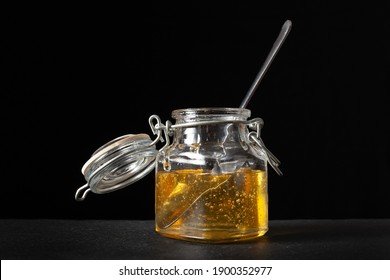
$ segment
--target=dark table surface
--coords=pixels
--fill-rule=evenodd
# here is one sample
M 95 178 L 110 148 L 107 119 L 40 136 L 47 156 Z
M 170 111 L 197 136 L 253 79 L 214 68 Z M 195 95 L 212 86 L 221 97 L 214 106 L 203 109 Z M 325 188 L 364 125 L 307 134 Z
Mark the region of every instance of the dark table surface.
M 116 260 L 135 259 L 142 260 L 153 259 L 264 259 L 275 260 L 284 259 L 309 260 L 314 259 L 325 260 L 371 260 L 390 259 L 390 219 L 341 220 L 270 220 L 270 231 L 264 236 L 252 241 L 226 244 L 204 244 L 170 239 L 159 235 L 154 230 L 154 221 L 150 220 L 75 220 L 33 219 L 29 220 L 19 219 L 5 219 L 0 221 L 0 259 L 5 260 L 32 260 L 36 259 L 45 260 L 62 260 L 111 259 Z

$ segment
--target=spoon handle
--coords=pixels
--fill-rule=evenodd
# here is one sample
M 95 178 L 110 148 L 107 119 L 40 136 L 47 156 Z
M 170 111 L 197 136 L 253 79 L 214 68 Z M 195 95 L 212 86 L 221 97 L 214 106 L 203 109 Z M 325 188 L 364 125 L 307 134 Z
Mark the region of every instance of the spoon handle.
M 274 43 L 272 48 L 261 68 L 252 84 L 240 106 L 240 108 L 245 108 L 249 102 L 254 93 L 261 81 L 269 67 L 277 53 L 284 42 L 287 36 L 291 29 L 292 23 L 290 20 L 287 20 L 283 25 L 281 30 L 275 42 Z

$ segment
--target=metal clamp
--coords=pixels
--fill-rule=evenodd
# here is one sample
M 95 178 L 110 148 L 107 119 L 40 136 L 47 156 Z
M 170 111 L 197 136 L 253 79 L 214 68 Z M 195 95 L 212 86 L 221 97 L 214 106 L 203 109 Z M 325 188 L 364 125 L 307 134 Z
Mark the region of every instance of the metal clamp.
M 262 119 L 260 118 L 256 118 L 247 122 L 248 128 L 253 130 L 255 130 L 248 133 L 248 138 L 250 142 L 256 144 L 256 145 L 264 150 L 266 154 L 268 161 L 270 165 L 279 176 L 283 175 L 282 171 L 278 168 L 281 163 L 272 153 L 265 145 L 263 141 L 260 136 L 261 128 L 263 127 L 264 123 Z

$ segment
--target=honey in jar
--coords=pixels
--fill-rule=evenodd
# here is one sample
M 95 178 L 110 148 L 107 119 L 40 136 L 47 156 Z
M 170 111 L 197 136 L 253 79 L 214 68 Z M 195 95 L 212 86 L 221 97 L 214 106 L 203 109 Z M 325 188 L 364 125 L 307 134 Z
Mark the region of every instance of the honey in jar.
M 186 240 L 195 238 L 199 241 L 221 242 L 247 239 L 257 237 L 266 233 L 268 229 L 268 201 L 266 172 L 245 167 L 240 169 L 233 173 L 217 174 L 201 170 L 181 170 L 173 172 L 159 171 L 156 175 L 156 230 L 162 235 Z

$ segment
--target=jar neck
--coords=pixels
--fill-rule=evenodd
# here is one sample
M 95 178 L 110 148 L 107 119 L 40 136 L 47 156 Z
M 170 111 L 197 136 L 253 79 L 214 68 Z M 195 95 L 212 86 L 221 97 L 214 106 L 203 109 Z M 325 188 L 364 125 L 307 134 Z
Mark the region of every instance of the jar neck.
M 176 124 L 187 123 L 202 121 L 228 121 L 226 122 L 233 121 L 246 121 L 250 116 L 251 112 L 249 109 L 235 108 L 191 108 L 187 109 L 180 109 L 172 111 L 172 117 L 176 120 Z
M 247 126 L 243 123 L 237 122 L 238 121 L 246 121 L 250 114 L 250 110 L 238 108 L 195 108 L 193 109 L 183 109 L 172 111 L 172 117 L 176 120 L 176 124 L 190 123 L 194 123 L 194 126 L 178 128 L 175 129 L 175 133 L 174 142 L 177 143 L 191 144 L 198 143 L 219 143 L 238 142 L 242 141 L 243 135 L 247 130 Z M 219 123 L 195 125 L 196 122 L 206 122 L 209 121 L 222 121 Z

